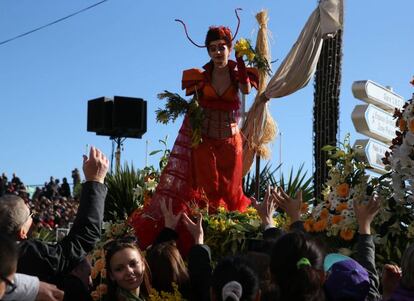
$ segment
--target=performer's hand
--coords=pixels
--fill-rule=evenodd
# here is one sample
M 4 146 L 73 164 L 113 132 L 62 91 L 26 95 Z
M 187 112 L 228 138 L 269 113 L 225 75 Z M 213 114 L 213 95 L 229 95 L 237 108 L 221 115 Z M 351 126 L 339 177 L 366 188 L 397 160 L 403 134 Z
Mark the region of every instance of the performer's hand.
M 204 233 L 202 225 L 202 214 L 199 214 L 198 218 L 197 223 L 193 222 L 188 216 L 185 212 L 182 216 L 183 218 L 183 222 L 193 237 L 195 242 L 195 244 L 203 244 L 204 242 Z
M 300 189 L 296 194 L 296 195 L 294 199 L 289 196 L 281 187 L 276 188 L 278 192 L 276 195 L 276 199 L 279 205 L 287 214 L 290 218 L 292 224 L 293 223 L 300 220 L 302 200 L 302 192 Z
M 270 227 L 274 227 L 275 225 L 273 218 L 273 215 L 278 206 L 275 198 L 277 193 L 275 189 L 271 188 L 270 185 L 268 185 L 265 196 L 263 202 L 259 203 L 255 198 L 251 198 L 253 206 L 257 211 L 262 223 L 262 226 L 265 228 Z
M 167 209 L 166 203 L 165 201 L 161 202 L 160 207 L 162 213 L 164 217 L 164 226 L 169 228 L 175 230 L 176 227 L 179 220 L 180 220 L 182 213 L 181 211 L 178 215 L 174 215 L 172 208 L 172 200 L 170 200 Z

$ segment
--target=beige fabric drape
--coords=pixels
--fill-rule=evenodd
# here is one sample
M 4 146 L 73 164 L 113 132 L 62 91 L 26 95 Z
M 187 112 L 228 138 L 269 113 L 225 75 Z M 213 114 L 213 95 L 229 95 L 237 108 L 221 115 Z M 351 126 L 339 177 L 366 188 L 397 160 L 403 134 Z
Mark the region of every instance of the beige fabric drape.
M 264 92 L 260 94 L 260 91 L 247 115 L 245 124 L 243 126 L 242 131 L 247 141 L 243 150 L 243 173 L 244 175 L 249 171 L 255 155 L 261 149 L 263 132 L 266 132 L 267 119 L 269 115 L 265 99 L 279 98 L 293 93 L 307 85 L 315 71 L 324 38 L 329 35 L 335 34 L 337 30 L 342 28 L 341 18 L 343 9 L 343 0 L 321 0 L 318 6 L 313 12 L 306 23 L 296 42 L 269 82 Z

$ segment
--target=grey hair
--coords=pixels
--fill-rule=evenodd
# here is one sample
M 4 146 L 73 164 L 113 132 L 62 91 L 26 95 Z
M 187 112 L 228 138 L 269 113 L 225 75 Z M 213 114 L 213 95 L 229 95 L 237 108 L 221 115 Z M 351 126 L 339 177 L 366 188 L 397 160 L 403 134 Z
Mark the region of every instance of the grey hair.
M 405 251 L 403 255 L 401 263 L 402 275 L 401 282 L 404 287 L 408 289 L 414 289 L 414 244 L 411 244 Z
M 0 197 L 0 232 L 7 235 L 11 236 L 15 236 L 21 228 L 21 227 L 26 221 L 27 216 L 26 215 L 25 204 L 23 199 L 16 195 L 8 194 Z

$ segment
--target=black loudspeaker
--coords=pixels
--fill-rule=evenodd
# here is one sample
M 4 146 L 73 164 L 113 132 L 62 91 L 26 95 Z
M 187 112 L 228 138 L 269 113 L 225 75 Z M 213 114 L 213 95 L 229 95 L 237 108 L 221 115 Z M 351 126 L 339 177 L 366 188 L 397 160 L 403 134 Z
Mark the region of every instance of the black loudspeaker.
M 87 131 L 94 132 L 98 135 L 117 137 L 141 138 L 147 129 L 147 103 L 143 99 L 127 97 L 115 96 L 114 100 L 104 97 L 102 97 L 88 101 L 88 112 Z

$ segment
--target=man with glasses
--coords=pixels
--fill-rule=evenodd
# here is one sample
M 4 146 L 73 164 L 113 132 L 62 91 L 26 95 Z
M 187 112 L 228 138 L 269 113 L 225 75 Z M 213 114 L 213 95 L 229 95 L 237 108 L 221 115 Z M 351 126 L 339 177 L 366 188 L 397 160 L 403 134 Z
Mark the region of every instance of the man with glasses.
M 68 235 L 57 244 L 49 244 L 38 240 L 28 239 L 28 234 L 33 221 L 30 210 L 26 205 L 23 199 L 15 195 L 6 195 L 0 198 L 0 233 L 5 233 L 19 241 L 19 254 L 17 272 L 35 276 L 41 280 L 62 287 L 65 278 L 82 260 L 87 252 L 91 251 L 100 238 L 102 225 L 105 199 L 107 190 L 104 181 L 108 168 L 108 159 L 97 149 L 92 146 L 89 157 L 84 156 L 83 167 L 86 181 L 82 186 L 82 190 L 80 203 L 75 221 Z

